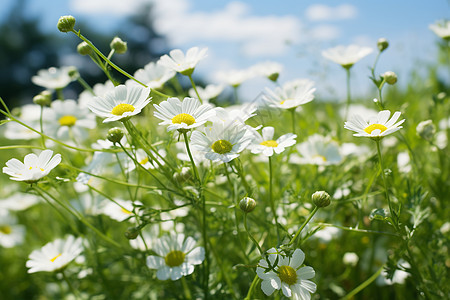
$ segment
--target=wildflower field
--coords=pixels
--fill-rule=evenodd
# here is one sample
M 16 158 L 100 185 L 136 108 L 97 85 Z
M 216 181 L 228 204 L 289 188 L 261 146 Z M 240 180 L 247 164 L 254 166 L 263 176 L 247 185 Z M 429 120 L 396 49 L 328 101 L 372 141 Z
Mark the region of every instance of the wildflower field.
M 102 53 L 95 47 L 95 42 L 78 30 L 74 16 L 62 16 L 56 25 L 60 32 L 79 37 L 78 53 L 102 70 L 106 81 L 88 84 L 75 66 L 55 66 L 40 71 L 29 80 L 43 89 L 31 103 L 11 110 L 1 99 L 0 142 L 2 173 L 0 177 L 0 299 L 450 299 L 450 224 L 449 220 L 450 168 L 448 140 L 450 131 L 449 84 L 440 77 L 450 70 L 450 22 L 431 24 L 441 51 L 425 77 L 411 73 L 407 87 L 398 87 L 395 72 L 377 69 L 377 62 L 389 53 L 389 41 L 381 37 L 373 47 L 345 45 L 323 50 L 322 57 L 346 74 L 346 98 L 324 101 L 317 97 L 315 83 L 307 78 L 286 78 L 280 83 L 283 66 L 274 62 L 262 62 L 250 68 L 223 73 L 223 85 L 196 85 L 196 69 L 200 69 L 209 49 L 194 47 L 185 52 L 175 49 L 130 74 L 114 63 L 114 58 L 127 51 L 126 38 L 111 37 L 110 53 Z M 255 99 L 240 99 L 238 91 L 241 84 L 254 77 L 267 78 L 267 88 L 254 90 Z M 373 92 L 362 98 L 352 97 L 352 79 L 356 75 L 373 83 Z M 83 86 L 84 90 L 76 99 L 65 99 L 64 90 L 70 84 Z M 367 74 L 352 74 L 352 67 L 365 57 Z M 375 60 L 368 63 L 367 54 L 375 54 Z

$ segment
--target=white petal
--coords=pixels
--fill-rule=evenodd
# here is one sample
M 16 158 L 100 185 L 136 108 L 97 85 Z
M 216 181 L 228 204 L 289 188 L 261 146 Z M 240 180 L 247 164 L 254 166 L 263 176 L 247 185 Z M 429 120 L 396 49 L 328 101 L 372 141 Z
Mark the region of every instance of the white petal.
M 265 281 L 264 279 L 261 284 L 261 288 L 265 295 L 270 296 L 275 290 L 275 288 L 271 285 L 269 281 Z

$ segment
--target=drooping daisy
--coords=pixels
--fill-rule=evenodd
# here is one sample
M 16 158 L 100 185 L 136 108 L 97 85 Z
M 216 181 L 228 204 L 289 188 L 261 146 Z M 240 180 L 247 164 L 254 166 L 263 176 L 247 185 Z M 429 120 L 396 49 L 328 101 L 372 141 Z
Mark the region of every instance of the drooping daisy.
M 135 221 L 134 215 L 133 211 L 137 211 L 138 215 L 140 211 L 134 207 L 142 205 L 142 203 L 138 201 L 133 202 L 133 201 L 117 199 L 116 198 L 115 202 L 108 200 L 104 200 L 102 205 L 101 212 L 102 213 L 119 222 L 123 221 L 128 220 L 132 222 Z
M 169 131 L 178 130 L 187 131 L 202 125 L 207 122 L 209 118 L 215 115 L 215 112 L 209 104 L 204 104 L 202 105 L 198 99 L 185 97 L 183 101 L 173 97 L 174 98 L 169 98 L 158 105 L 154 104 L 155 110 L 154 116 L 164 121 L 158 124 L 161 125 L 169 125 L 166 130 Z
M 157 240 L 152 248 L 159 256 L 147 256 L 147 266 L 151 269 L 157 269 L 156 275 L 158 279 L 163 280 L 171 279 L 172 281 L 177 280 L 184 276 L 192 274 L 194 270 L 194 265 L 198 265 L 202 263 L 205 257 L 205 252 L 203 247 L 195 247 L 196 241 L 191 237 L 187 237 L 185 240 L 185 235 L 172 233 L 173 234 L 164 236 Z
M 343 46 L 341 45 L 339 46 L 322 51 L 322 55 L 326 58 L 338 64 L 347 69 L 349 69 L 357 62 L 374 51 L 372 48 L 355 45 Z
M 265 156 L 271 156 L 275 153 L 279 154 L 284 151 L 286 147 L 289 147 L 295 144 L 296 142 L 295 138 L 298 137 L 294 134 L 290 133 L 283 135 L 276 140 L 273 139 L 274 135 L 274 128 L 269 126 L 262 129 L 262 135 L 255 131 L 255 135 L 253 140 L 249 147 L 252 153 L 257 154 L 261 153 Z
M 267 62 L 262 62 L 252 66 L 253 72 L 258 75 L 261 76 L 265 77 L 272 81 L 277 81 L 279 75 L 283 69 L 282 65 L 278 63 L 270 61 L 265 61 Z
M 96 97 L 90 102 L 87 105 L 90 110 L 99 116 L 104 118 L 103 123 L 123 120 L 140 113 L 143 108 L 151 101 L 151 97 L 149 97 L 150 89 L 135 85 L 131 86 L 119 85 L 111 91 L 100 97 Z
M 309 280 L 315 276 L 315 272 L 313 268 L 309 266 L 300 267 L 304 261 L 305 255 L 303 251 L 299 249 L 295 250 L 291 257 L 285 256 L 283 253 L 277 252 L 273 247 L 267 251 L 270 264 L 273 268 L 271 271 L 267 259 L 261 259 L 256 270 L 257 275 L 262 279 L 261 287 L 264 293 L 268 296 L 272 295 L 275 290 L 281 290 L 285 296 L 303 300 L 310 299 L 310 293 L 314 293 L 317 287 L 315 283 Z
M 26 227 L 17 223 L 17 218 L 10 214 L 9 210 L 2 210 L 0 213 L 0 246 L 6 248 L 10 248 L 14 247 L 23 243 L 25 237 Z
M 41 152 L 38 157 L 35 153 L 28 154 L 24 158 L 24 163 L 14 158 L 6 162 L 6 167 L 3 167 L 3 172 L 11 176 L 10 180 L 23 181 L 29 183 L 33 183 L 37 181 L 45 176 L 54 168 L 61 162 L 61 155 L 57 154 L 52 158 L 53 151 L 48 149 Z
M 69 100 L 57 100 L 53 101 L 50 108 L 44 108 L 44 117 L 49 124 L 46 133 L 59 139 L 66 140 L 70 139 L 72 134 L 76 138 L 83 140 L 87 138 L 88 130 L 96 127 L 95 115 L 90 112 L 87 108 L 79 106 L 76 101 L 68 99 Z
M 340 149 L 338 144 L 329 137 L 322 136 L 317 134 L 313 134 L 315 135 L 310 136 L 306 141 L 297 146 L 298 153 L 302 156 L 293 155 L 289 158 L 291 163 L 320 165 L 319 166 L 338 164 L 342 161 L 342 157 L 340 153 Z
M 283 109 L 289 109 L 294 108 L 311 101 L 314 99 L 314 94 L 315 90 L 313 81 L 306 79 L 300 79 L 287 82 L 282 87 L 278 87 L 273 90 L 266 88 L 265 93 L 263 96 L 263 100 L 271 106 Z
M 65 267 L 83 251 L 83 241 L 82 237 L 76 238 L 70 234 L 66 239 L 57 239 L 47 244 L 40 249 L 35 250 L 29 255 L 29 259 L 26 263 L 26 267 L 29 268 L 28 273 L 32 273 L 44 271 L 47 272 L 59 271 Z
M 443 39 L 448 40 L 450 39 L 450 20 L 449 20 L 438 23 L 429 25 L 429 29 L 433 31 L 436 35 Z
M 180 49 L 175 49 L 170 51 L 169 55 L 163 55 L 157 63 L 162 65 L 179 73 L 183 75 L 190 76 L 193 72 L 195 68 L 199 61 L 206 57 L 208 48 L 199 49 L 198 47 L 192 47 L 186 52 L 186 56 Z
M 52 90 L 61 89 L 65 87 L 70 83 L 76 79 L 69 74 L 75 67 L 65 66 L 64 67 L 58 68 L 52 67 L 48 69 L 43 69 L 38 71 L 37 75 L 31 77 L 31 81 L 35 84 L 44 88 Z
M 162 88 L 165 83 L 176 75 L 176 71 L 170 68 L 169 68 L 162 64 L 158 64 L 154 62 L 150 62 L 141 69 L 137 70 L 134 75 L 135 78 L 149 87 L 153 89 L 157 89 Z M 126 84 L 139 84 L 133 80 L 129 80 Z
M 367 122 L 359 115 L 354 115 L 350 117 L 349 121 L 345 122 L 344 128 L 357 132 L 353 135 L 355 136 L 368 137 L 376 139 L 379 139 L 397 131 L 402 128 L 401 124 L 405 121 L 405 119 L 398 121 L 401 114 L 399 111 L 395 112 L 389 120 L 390 114 L 391 114 L 389 110 L 380 111 L 376 117 L 371 117 Z
M 205 157 L 210 160 L 215 161 L 229 162 L 240 155 L 240 154 L 250 143 L 252 137 L 247 134 L 248 130 L 245 125 L 234 122 L 223 122 L 219 121 L 214 123 L 210 127 L 206 127 L 203 132 L 198 131 L 194 131 L 191 136 L 191 148 L 205 153 Z
M 210 84 L 205 87 L 205 88 L 197 86 L 197 91 L 200 97 L 203 101 L 203 103 L 208 103 L 209 101 L 210 100 L 215 98 L 224 90 L 224 86 L 222 85 L 218 85 Z M 194 98 L 198 97 L 194 89 L 192 87 L 189 91 L 189 96 L 193 98 Z

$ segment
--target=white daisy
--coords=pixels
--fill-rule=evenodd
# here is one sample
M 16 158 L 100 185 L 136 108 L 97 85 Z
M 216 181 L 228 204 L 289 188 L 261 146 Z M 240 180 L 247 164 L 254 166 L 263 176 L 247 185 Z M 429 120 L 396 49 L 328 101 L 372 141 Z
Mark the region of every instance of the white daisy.
M 147 256 L 147 266 L 151 269 L 157 269 L 156 275 L 158 279 L 163 280 L 171 279 L 172 280 L 177 280 L 184 276 L 192 274 L 194 270 L 194 265 L 198 265 L 202 263 L 205 257 L 205 252 L 203 247 L 195 247 L 196 241 L 191 237 L 187 237 L 185 240 L 185 234 L 173 234 L 164 236 L 157 240 L 152 248 L 156 252 L 158 256 Z
M 88 103 L 94 101 L 94 97 L 101 97 L 107 93 L 114 89 L 114 84 L 109 80 L 108 80 L 104 83 L 99 83 L 95 84 L 92 88 L 92 92 L 88 90 L 81 92 L 78 98 L 78 102 L 81 107 L 87 107 Z
M 202 125 L 207 122 L 208 118 L 214 116 L 215 112 L 209 104 L 204 104 L 202 105 L 198 99 L 185 97 L 183 101 L 181 101 L 177 98 L 169 98 L 158 105 L 154 104 L 155 110 L 154 116 L 164 121 L 158 124 L 161 125 L 169 125 L 166 131 L 181 130 L 185 130 L 187 131 Z
M 270 61 L 265 61 L 267 62 L 262 62 L 255 65 L 251 67 L 254 73 L 260 76 L 266 77 L 270 80 L 273 81 L 277 81 L 279 75 L 283 69 L 282 65 L 278 63 Z
M 61 89 L 65 87 L 70 83 L 76 79 L 68 74 L 75 68 L 68 66 L 63 67 L 59 68 L 52 67 L 48 69 L 43 69 L 38 71 L 37 75 L 31 77 L 31 81 L 35 84 L 50 90 Z
M 322 51 L 322 55 L 326 58 L 334 62 L 339 64 L 343 67 L 347 69 L 351 68 L 354 64 L 366 56 L 370 54 L 373 50 L 372 48 L 355 45 L 343 46 L 342 45 Z
M 90 110 L 99 116 L 107 119 L 103 119 L 103 123 L 122 120 L 138 114 L 151 100 L 151 97 L 149 97 L 150 89 L 135 85 L 131 86 L 119 85 L 109 92 L 100 97 L 96 97 L 90 102 L 87 105 Z
M 217 97 L 224 90 L 224 86 L 222 85 L 218 85 L 210 84 L 205 87 L 205 88 L 198 86 L 196 87 L 198 93 L 200 97 L 203 101 L 203 103 L 208 103 L 208 101 Z M 198 97 L 194 89 L 192 87 L 189 91 L 189 96 L 193 98 L 194 98 Z
M 166 155 L 167 154 L 165 150 L 163 149 L 158 150 L 158 155 L 157 155 L 152 151 L 151 151 L 158 162 L 151 160 L 145 151 L 141 149 L 137 149 L 136 152 L 135 158 L 138 163 L 142 165 L 145 169 L 154 169 L 159 167 L 159 165 L 164 165 L 165 163 L 163 159 Z M 135 163 L 131 163 L 126 170 L 126 172 L 130 172 L 136 169 L 136 165 Z
M 102 213 L 119 222 L 123 221 L 128 220 L 132 222 L 135 221 L 133 210 L 140 214 L 139 209 L 134 207 L 142 205 L 142 203 L 138 201 L 133 202 L 133 201 L 117 199 L 116 198 L 115 202 L 109 200 L 105 200 L 101 206 L 101 213 Z
M 344 128 L 357 132 L 353 136 L 369 137 L 377 139 L 382 138 L 388 135 L 397 131 L 402 128 L 401 124 L 406 120 L 404 119 L 397 122 L 401 114 L 401 113 L 397 111 L 393 114 L 391 119 L 389 119 L 390 115 L 391 114 L 389 110 L 380 111 L 376 117 L 371 117 L 367 122 L 359 115 L 353 115 L 349 121 L 345 122 Z
M 256 74 L 255 74 L 254 70 L 250 69 L 243 69 L 241 70 L 234 70 L 222 71 L 215 73 L 215 77 L 218 81 L 226 84 L 233 87 L 238 87 L 244 82 L 255 77 Z
M 352 252 L 346 252 L 343 257 L 343 263 L 346 265 L 350 265 L 348 266 L 354 267 L 356 266 L 359 260 L 359 256 L 356 253 Z
M 49 124 L 46 133 L 59 139 L 66 140 L 70 139 L 72 133 L 75 138 L 83 140 L 88 137 L 88 129 L 92 129 L 96 127 L 95 115 L 90 112 L 87 108 L 79 106 L 76 101 L 68 99 L 69 100 L 57 100 L 53 101 L 50 108 L 44 108 L 44 117 Z
M 48 149 L 41 152 L 38 156 L 33 153 L 26 155 L 24 159 L 24 164 L 15 158 L 11 159 L 6 162 L 6 167 L 3 167 L 3 172 L 11 176 L 10 180 L 23 181 L 28 183 L 32 183 L 37 181 L 48 174 L 54 168 L 61 162 L 61 155 L 57 154 L 52 158 L 53 151 Z
M 450 20 L 449 20 L 438 23 L 429 25 L 429 29 L 433 31 L 439 37 L 447 40 L 450 39 Z
M 57 239 L 47 244 L 40 249 L 35 250 L 29 255 L 29 259 L 26 263 L 26 267 L 29 268 L 28 273 L 31 273 L 43 271 L 48 272 L 59 271 L 65 267 L 83 251 L 83 241 L 82 237 L 76 238 L 70 234 L 66 239 Z
M 5 124 L 4 136 L 8 139 L 16 140 L 20 139 L 27 140 L 38 138 L 41 136 L 39 134 L 16 122 L 12 121 Z M 20 107 L 20 114 L 18 117 L 19 120 L 32 128 L 40 129 L 40 114 L 41 106 L 36 104 L 28 104 Z M 44 119 L 44 134 L 46 131 L 46 123 Z
M 298 137 L 294 134 L 290 133 L 283 135 L 276 140 L 273 139 L 274 133 L 274 128 L 269 126 L 262 129 L 262 135 L 255 131 L 254 139 L 253 140 L 249 147 L 252 153 L 257 154 L 261 153 L 265 156 L 271 156 L 275 153 L 279 154 L 284 151 L 286 147 L 289 147 L 295 144 L 296 142 L 295 138 Z
M 242 124 L 250 118 L 257 115 L 256 112 L 258 108 L 254 102 L 249 103 L 234 105 L 223 108 L 222 107 L 218 107 L 214 109 L 217 115 L 210 119 L 210 121 L 214 122 L 219 120 L 223 122 L 236 122 Z
M 166 82 L 176 75 L 176 71 L 170 68 L 169 68 L 162 64 L 158 64 L 154 62 L 150 62 L 141 69 L 137 70 L 134 75 L 135 78 L 149 87 L 153 89 L 158 89 L 163 87 Z M 131 79 L 127 81 L 127 85 L 130 84 L 139 84 Z
M 314 94 L 315 90 L 313 81 L 306 79 L 300 79 L 287 82 L 281 87 L 276 87 L 274 91 L 267 88 L 266 87 L 266 91 L 262 97 L 264 101 L 272 107 L 276 107 L 284 109 L 289 109 L 294 108 L 311 101 L 314 99 Z
M 206 57 L 208 48 L 199 49 L 198 47 L 192 47 L 186 52 L 186 56 L 180 49 L 175 49 L 170 51 L 169 55 L 163 55 L 157 63 L 182 74 L 188 76 L 192 74 L 195 68 L 199 61 Z
M 40 202 L 40 198 L 36 195 L 27 193 L 17 192 L 5 198 L 0 201 L 0 211 L 4 210 L 15 211 L 20 211 L 25 210 L 30 207 Z
M 329 137 L 322 136 L 317 134 L 314 134 L 305 141 L 297 146 L 297 151 L 302 156 L 294 155 L 290 157 L 290 163 L 321 165 L 331 165 L 340 163 L 342 161 L 342 157 L 340 153 L 340 149 L 338 144 Z
M 311 297 L 310 293 L 314 293 L 317 287 L 315 283 L 309 280 L 315 276 L 315 272 L 313 268 L 309 266 L 301 267 L 304 261 L 305 255 L 303 251 L 299 249 L 295 250 L 291 257 L 287 257 L 282 253 L 277 252 L 273 247 L 267 251 L 268 255 L 268 259 L 273 269 L 270 269 L 268 261 L 265 259 L 261 259 L 256 270 L 257 275 L 262 279 L 261 287 L 264 293 L 269 297 L 276 290 L 281 290 L 286 297 L 292 297 L 292 299 L 296 299 L 309 300 Z M 277 258 L 278 262 L 276 263 Z
M 24 225 L 17 224 L 17 218 L 9 213 L 10 212 L 6 210 L 2 210 L 0 213 L 0 246 L 7 248 L 11 248 L 16 246 L 22 244 L 25 238 L 26 229 Z
M 215 161 L 229 162 L 240 155 L 239 153 L 243 151 L 251 142 L 251 135 L 248 135 L 248 130 L 245 125 L 234 122 L 221 122 L 219 121 L 214 123 L 210 127 L 206 127 L 203 132 L 198 131 L 194 131 L 191 136 L 191 148 L 205 153 L 205 157 L 210 160 Z

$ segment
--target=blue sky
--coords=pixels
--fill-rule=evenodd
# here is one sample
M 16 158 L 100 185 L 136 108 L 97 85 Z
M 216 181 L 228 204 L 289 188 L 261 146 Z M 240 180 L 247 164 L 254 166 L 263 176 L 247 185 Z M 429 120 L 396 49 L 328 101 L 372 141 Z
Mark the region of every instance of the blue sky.
M 70 14 L 91 24 L 101 30 L 113 34 L 121 20 L 137 9 L 141 3 L 153 2 L 155 7 L 154 19 L 157 30 L 168 38 L 170 47 L 185 50 L 193 46 L 208 47 L 208 58 L 199 64 L 196 73 L 214 80 L 214 74 L 220 70 L 246 68 L 258 62 L 270 60 L 280 63 L 285 67 L 280 77 L 281 82 L 299 78 L 309 78 L 317 83 L 317 94 L 325 98 L 343 97 L 345 78 L 340 66 L 326 60 L 319 54 L 322 50 L 338 45 L 356 44 L 376 48 L 376 39 L 383 37 L 389 40 L 390 46 L 381 58 L 377 69 L 379 73 L 390 70 L 397 72 L 400 84 L 405 84 L 410 70 L 424 62 L 435 61 L 437 52 L 436 43 L 438 39 L 427 26 L 450 16 L 450 2 L 446 0 L 428 0 L 396 1 L 388 0 L 368 1 L 354 0 L 302 1 L 296 0 L 274 1 L 150 0 L 69 0 L 65 1 L 43 0 L 31 0 L 27 11 L 29 15 L 40 16 L 44 30 L 58 34 L 55 26 L 60 15 Z M 366 96 L 369 84 L 367 68 L 372 65 L 376 51 L 359 62 L 353 68 L 352 86 L 355 94 Z M 257 95 L 264 85 L 271 86 L 266 80 L 253 80 L 244 84 L 241 89 L 242 94 L 249 99 Z M 2 0 L 3 4 L 0 10 L 0 18 L 15 0 Z

